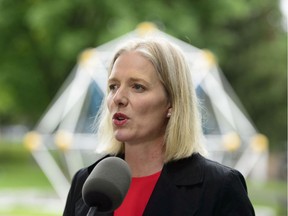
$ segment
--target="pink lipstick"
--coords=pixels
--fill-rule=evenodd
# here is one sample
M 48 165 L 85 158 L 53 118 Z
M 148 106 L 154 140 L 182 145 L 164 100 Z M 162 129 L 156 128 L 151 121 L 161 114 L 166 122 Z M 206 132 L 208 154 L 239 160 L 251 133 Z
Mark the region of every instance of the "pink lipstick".
M 125 114 L 121 113 L 116 113 L 113 115 L 113 119 L 112 120 L 114 125 L 117 126 L 123 126 L 128 120 L 128 118 Z

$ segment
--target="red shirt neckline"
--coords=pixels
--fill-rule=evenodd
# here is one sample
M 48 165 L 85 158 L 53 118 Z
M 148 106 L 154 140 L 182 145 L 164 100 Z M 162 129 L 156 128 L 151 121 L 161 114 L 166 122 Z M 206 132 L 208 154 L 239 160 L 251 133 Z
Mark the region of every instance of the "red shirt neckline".
M 126 196 L 124 200 L 118 209 L 115 210 L 114 215 L 115 216 L 142 216 L 146 206 L 152 193 L 157 182 L 159 177 L 160 177 L 161 171 L 160 171 L 153 174 L 147 176 L 139 177 L 132 177 L 132 179 L 130 187 Z

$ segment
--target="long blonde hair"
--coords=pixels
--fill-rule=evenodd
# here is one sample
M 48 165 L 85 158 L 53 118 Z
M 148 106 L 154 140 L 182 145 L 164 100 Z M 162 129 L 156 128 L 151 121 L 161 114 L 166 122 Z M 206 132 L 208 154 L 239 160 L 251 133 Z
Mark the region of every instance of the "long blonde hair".
M 188 157 L 195 152 L 205 153 L 205 149 L 201 141 L 202 134 L 201 125 L 201 119 L 198 110 L 198 104 L 196 94 L 193 85 L 188 64 L 181 50 L 172 43 L 162 39 L 154 39 L 131 41 L 126 44 L 116 52 L 110 66 L 109 75 L 117 58 L 124 52 L 132 51 L 136 51 L 149 60 L 154 66 L 159 78 L 163 85 L 167 93 L 172 109 L 172 114 L 166 128 L 165 137 L 165 152 L 164 158 L 165 162 L 176 160 L 183 158 Z M 98 128 L 97 132 L 98 142 L 103 146 L 106 153 L 113 154 L 119 154 L 124 153 L 124 144 L 116 140 L 113 134 L 112 119 L 108 110 L 105 97 L 99 112 L 97 124 Z

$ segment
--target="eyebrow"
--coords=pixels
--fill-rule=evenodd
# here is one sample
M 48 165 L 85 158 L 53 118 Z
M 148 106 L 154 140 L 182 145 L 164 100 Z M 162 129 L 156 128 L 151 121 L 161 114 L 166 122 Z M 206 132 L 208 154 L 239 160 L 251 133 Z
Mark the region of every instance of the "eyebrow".
M 141 78 L 133 78 L 133 77 L 128 80 L 131 82 L 140 82 L 138 81 L 143 82 L 147 85 L 151 85 L 150 82 L 147 81 Z
M 108 83 L 113 82 L 117 82 L 118 80 L 118 79 L 114 77 L 112 78 L 108 78 L 107 84 Z
M 141 82 L 146 83 L 144 84 L 150 86 L 151 84 L 151 83 L 141 78 L 136 78 L 132 77 L 128 79 L 128 82 Z M 108 79 L 108 83 L 115 82 L 119 82 L 119 79 L 115 78 L 117 77 L 113 77 Z

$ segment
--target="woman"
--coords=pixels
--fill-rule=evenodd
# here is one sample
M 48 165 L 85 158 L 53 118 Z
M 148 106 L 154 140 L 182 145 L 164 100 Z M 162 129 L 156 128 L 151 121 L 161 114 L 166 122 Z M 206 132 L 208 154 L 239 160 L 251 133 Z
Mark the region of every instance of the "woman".
M 98 132 L 99 141 L 106 147 L 105 152 L 112 156 L 122 157 L 129 165 L 132 175 L 132 182 L 128 192 L 121 206 L 113 212 L 105 215 L 128 216 L 137 216 L 144 215 L 148 216 L 217 215 L 238 215 L 244 216 L 255 215 L 247 194 L 246 184 L 242 175 L 237 171 L 209 160 L 204 157 L 205 150 L 201 143 L 201 130 L 200 119 L 197 109 L 197 100 L 191 79 L 188 65 L 181 50 L 169 42 L 163 40 L 147 39 L 127 43 L 114 55 L 109 73 L 107 94 L 100 112 Z M 84 203 L 81 194 L 83 184 L 91 171 L 98 162 L 89 167 L 81 170 L 75 175 L 67 200 L 64 215 L 86 215 L 89 209 Z

